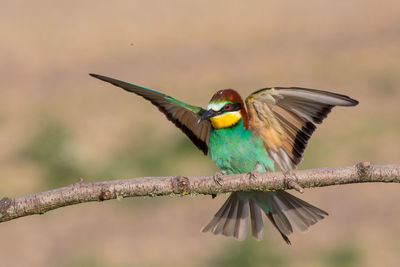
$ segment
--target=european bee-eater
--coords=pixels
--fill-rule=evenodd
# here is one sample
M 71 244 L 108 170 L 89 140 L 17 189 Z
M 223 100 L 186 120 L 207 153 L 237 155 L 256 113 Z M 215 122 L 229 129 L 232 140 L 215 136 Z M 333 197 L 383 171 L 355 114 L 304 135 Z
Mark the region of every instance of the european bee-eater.
M 334 106 L 355 106 L 359 102 L 347 96 L 320 90 L 292 87 L 274 87 L 260 89 L 248 96 L 244 103 L 241 97 L 235 90 L 229 89 L 220 90 L 213 95 L 206 109 L 187 104 L 162 93 L 130 83 L 95 74 L 89 74 L 92 76 L 139 95 L 150 101 L 171 121 L 188 136 L 193 143 L 206 155 L 209 153 L 211 158 L 217 165 L 223 174 L 231 174 L 248 173 L 253 171 L 262 172 L 275 170 L 274 163 L 283 171 L 289 171 L 295 169 L 302 159 L 303 153 L 309 139 L 316 128 L 315 124 L 320 124 Z M 287 236 L 293 232 L 293 227 L 303 231 L 329 214 L 326 212 L 282 190 L 265 192 L 261 191 L 243 192 L 236 192 L 232 193 L 210 222 L 202 231 L 229 236 L 242 240 L 246 238 L 249 216 L 251 220 L 251 227 L 252 235 L 259 241 L 263 235 L 262 210 L 287 243 L 291 244 Z

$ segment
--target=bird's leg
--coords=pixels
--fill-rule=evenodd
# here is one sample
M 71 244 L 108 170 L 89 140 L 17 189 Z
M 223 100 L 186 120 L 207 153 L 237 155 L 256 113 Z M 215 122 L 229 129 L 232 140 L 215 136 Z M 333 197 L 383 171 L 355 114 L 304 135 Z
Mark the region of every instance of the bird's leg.
M 216 173 L 213 176 L 214 181 L 217 185 L 221 186 L 221 183 L 223 179 L 222 180 L 223 175 L 226 175 L 226 172 L 221 170 L 221 171 L 214 172 Z
M 298 179 L 294 172 L 288 171 L 287 170 L 284 174 L 285 177 L 285 181 L 287 185 L 293 189 L 301 193 L 304 193 L 304 188 L 302 188 L 298 183 Z
M 250 171 L 249 175 L 249 179 L 255 179 L 257 174 L 259 174 L 259 171 L 257 171 L 261 168 L 261 164 L 259 163 L 257 163 L 253 169 L 254 170 Z

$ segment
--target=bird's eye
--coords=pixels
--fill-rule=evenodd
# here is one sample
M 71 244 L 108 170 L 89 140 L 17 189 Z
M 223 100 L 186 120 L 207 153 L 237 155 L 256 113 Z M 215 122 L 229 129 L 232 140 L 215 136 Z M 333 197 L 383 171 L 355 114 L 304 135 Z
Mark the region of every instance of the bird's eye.
M 230 104 L 226 104 L 224 107 L 225 110 L 229 110 L 231 107 L 231 105 Z

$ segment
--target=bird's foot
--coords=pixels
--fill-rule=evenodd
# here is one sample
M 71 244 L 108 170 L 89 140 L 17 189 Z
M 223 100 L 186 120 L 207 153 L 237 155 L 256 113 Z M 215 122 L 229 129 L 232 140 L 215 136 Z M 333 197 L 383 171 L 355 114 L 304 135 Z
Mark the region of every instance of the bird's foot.
M 296 175 L 292 172 L 288 171 L 284 173 L 285 179 L 286 184 L 293 189 L 301 193 L 304 193 L 304 188 L 301 187 L 298 183 L 298 179 Z
M 223 175 L 227 174 L 226 173 L 222 171 L 217 171 L 213 176 L 214 181 L 217 185 L 221 186 L 221 182 L 223 181 Z
M 261 166 L 261 164 L 257 163 L 253 169 L 253 170 L 249 172 L 249 179 L 251 180 L 256 178 L 256 177 L 259 173 L 258 169 L 259 170 Z

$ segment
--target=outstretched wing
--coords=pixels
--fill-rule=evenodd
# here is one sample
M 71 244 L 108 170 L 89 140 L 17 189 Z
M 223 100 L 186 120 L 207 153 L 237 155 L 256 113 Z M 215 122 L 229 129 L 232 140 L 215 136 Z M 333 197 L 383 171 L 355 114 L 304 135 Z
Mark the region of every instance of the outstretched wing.
M 204 154 L 208 154 L 208 140 L 210 129 L 210 121 L 202 121 L 199 125 L 197 122 L 205 111 L 205 110 L 200 107 L 189 105 L 162 93 L 136 85 L 104 76 L 95 74 L 89 74 L 92 76 L 101 80 L 108 82 L 125 90 L 139 95 L 148 100 L 153 104 L 158 107 L 159 110 L 165 114 L 167 118 L 175 124 L 175 126 L 182 130 L 189 138 Z
M 246 98 L 246 103 L 249 119 L 249 129 L 263 140 L 267 151 L 270 156 L 283 171 L 294 169 L 299 164 L 302 159 L 305 148 L 309 139 L 316 128 L 315 124 L 320 124 L 334 106 L 355 106 L 359 102 L 347 96 L 319 90 L 291 87 L 287 88 L 279 87 L 261 89 L 255 92 Z

